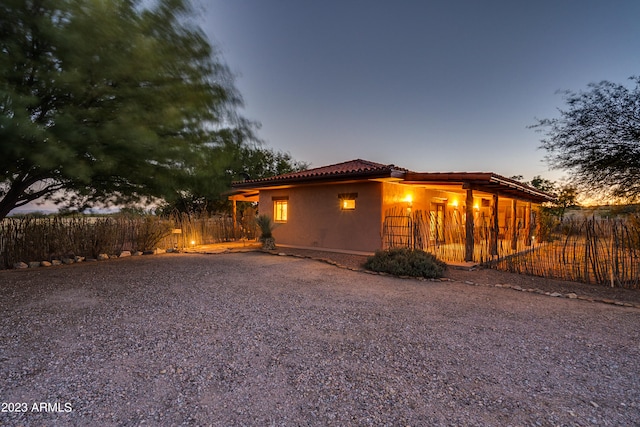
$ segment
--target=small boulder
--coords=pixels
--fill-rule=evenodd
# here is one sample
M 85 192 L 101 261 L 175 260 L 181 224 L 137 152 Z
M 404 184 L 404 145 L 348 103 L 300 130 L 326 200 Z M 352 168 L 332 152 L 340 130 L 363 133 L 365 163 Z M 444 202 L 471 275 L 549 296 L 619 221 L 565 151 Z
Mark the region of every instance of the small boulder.
M 43 261 L 39 264 L 43 267 L 48 267 L 52 266 L 52 263 L 48 261 Z
M 98 261 L 108 260 L 109 259 L 109 255 L 104 253 L 100 254 L 99 254 L 97 258 Z
M 73 264 L 75 262 L 74 259 L 70 258 L 63 258 L 62 261 L 63 264 L 68 265 Z
M 119 256 L 119 258 L 128 257 L 132 255 L 132 253 L 131 252 L 127 250 L 128 251 L 122 251 Z
M 85 257 L 80 256 L 76 256 L 75 255 L 74 260 L 76 263 L 83 262 L 85 259 Z
M 14 266 L 15 269 L 25 269 L 29 267 L 29 265 L 23 262 L 17 262 L 19 263 L 15 263 Z
M 40 262 L 36 261 L 33 261 L 28 263 L 29 268 L 35 268 L 40 267 Z
M 52 260 L 51 262 L 53 266 L 58 266 L 62 264 L 62 262 L 60 260 L 56 259 Z

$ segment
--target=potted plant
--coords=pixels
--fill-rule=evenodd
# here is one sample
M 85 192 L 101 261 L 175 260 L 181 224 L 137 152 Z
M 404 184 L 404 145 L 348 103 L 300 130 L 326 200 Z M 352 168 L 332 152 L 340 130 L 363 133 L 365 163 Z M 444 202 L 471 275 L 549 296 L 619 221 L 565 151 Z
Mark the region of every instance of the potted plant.
M 258 241 L 262 242 L 262 250 L 275 250 L 275 240 L 273 237 L 272 233 L 274 225 L 271 219 L 268 215 L 262 215 L 258 216 L 256 222 L 261 231 L 261 235 Z

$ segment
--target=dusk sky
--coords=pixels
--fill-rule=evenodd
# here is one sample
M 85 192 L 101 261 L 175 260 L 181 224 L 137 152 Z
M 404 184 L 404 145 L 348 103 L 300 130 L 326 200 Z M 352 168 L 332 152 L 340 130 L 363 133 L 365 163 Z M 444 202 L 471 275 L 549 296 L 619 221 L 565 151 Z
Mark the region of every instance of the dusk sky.
M 539 146 L 541 135 L 528 127 L 539 118 L 555 117 L 564 100 L 557 90 L 584 90 L 588 83 L 604 80 L 627 84 L 630 76 L 640 74 L 640 0 L 471 1 L 369 1 L 201 0 L 196 6 L 203 16 L 196 22 L 203 27 L 237 77 L 236 84 L 245 99 L 244 115 L 263 124 L 258 134 L 271 148 L 292 153 L 293 157 L 316 167 L 357 158 L 396 165 L 418 171 L 492 171 L 506 176 L 523 175 L 527 180 L 538 174 L 555 181 L 567 174 L 549 170 Z

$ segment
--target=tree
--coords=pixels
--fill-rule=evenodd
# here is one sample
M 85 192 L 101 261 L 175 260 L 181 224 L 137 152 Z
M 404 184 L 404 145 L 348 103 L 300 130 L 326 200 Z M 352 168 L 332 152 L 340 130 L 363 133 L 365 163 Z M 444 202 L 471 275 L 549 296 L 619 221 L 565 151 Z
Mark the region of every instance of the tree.
M 159 211 L 166 214 L 175 210 L 183 212 L 199 212 L 203 211 L 218 212 L 231 209 L 231 205 L 224 193 L 230 189 L 232 181 L 247 179 L 258 179 L 303 170 L 309 167 L 306 163 L 294 160 L 290 154 L 274 150 L 265 146 L 259 141 L 245 141 L 247 131 L 225 138 L 225 143 L 210 150 L 202 153 L 198 166 L 194 168 L 192 173 L 174 201 L 163 206 Z
M 587 91 L 574 92 L 568 91 L 564 92 L 567 109 L 561 110 L 558 118 L 538 120 L 537 124 L 531 127 L 544 131 L 547 135 L 542 141 L 541 147 L 547 150 L 547 160 L 552 167 L 571 171 L 573 184 L 582 189 L 597 194 L 624 199 L 631 201 L 640 199 L 640 77 L 632 77 L 635 87 L 630 89 L 625 86 L 606 81 L 590 84 Z
M 186 0 L 159 0 L 152 3 L 133 0 L 5 0 L 0 5 L 0 220 L 14 208 L 43 197 L 82 209 L 93 204 L 124 204 L 152 198 L 170 199 L 176 195 L 203 158 L 211 158 L 228 135 L 247 132 L 252 127 L 235 112 L 242 104 L 229 70 L 220 60 L 200 29 L 191 23 L 192 10 Z
M 542 177 L 539 175 L 534 176 L 529 185 L 537 189 L 545 192 L 550 194 L 554 194 L 556 190 L 557 184 L 554 182 Z

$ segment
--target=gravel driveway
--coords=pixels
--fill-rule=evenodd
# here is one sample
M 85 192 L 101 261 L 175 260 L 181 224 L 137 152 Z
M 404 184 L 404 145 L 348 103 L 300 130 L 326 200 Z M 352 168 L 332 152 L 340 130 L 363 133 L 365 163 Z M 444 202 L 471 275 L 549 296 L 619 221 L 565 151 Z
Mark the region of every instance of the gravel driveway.
M 354 272 L 311 260 L 255 253 L 215 255 L 171 254 L 21 271 L 0 271 L 0 369 L 1 425 L 118 425 L 195 425 L 234 426 L 365 425 L 414 426 L 441 425 L 516 426 L 585 425 L 620 426 L 640 425 L 640 310 L 636 309 L 449 282 L 420 282 Z

